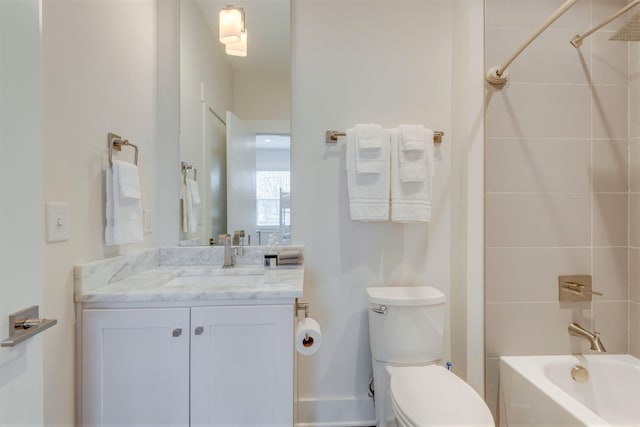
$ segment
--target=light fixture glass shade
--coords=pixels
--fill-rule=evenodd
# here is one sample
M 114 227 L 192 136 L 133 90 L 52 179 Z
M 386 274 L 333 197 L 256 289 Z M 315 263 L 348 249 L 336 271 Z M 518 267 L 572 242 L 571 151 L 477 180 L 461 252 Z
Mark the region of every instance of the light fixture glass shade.
M 221 10 L 219 16 L 219 41 L 224 44 L 233 43 L 237 43 L 241 41 L 242 23 L 242 12 L 238 9 L 232 6 L 228 6 Z
M 246 28 L 241 34 L 240 42 L 236 43 L 230 43 L 225 45 L 225 51 L 227 55 L 245 57 L 247 56 L 247 33 Z

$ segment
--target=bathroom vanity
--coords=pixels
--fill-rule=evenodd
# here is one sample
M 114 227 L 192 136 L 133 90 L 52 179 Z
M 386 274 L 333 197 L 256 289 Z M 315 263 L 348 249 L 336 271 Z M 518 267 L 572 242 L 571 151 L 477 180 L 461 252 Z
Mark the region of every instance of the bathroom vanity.
M 294 343 L 293 336 L 296 298 L 302 296 L 303 267 L 267 269 L 259 265 L 243 265 L 224 270 L 218 264 L 170 265 L 160 249 L 158 254 L 132 255 L 139 258 L 156 257 L 158 262 L 143 260 L 151 268 L 131 267 L 134 262 L 116 258 L 102 262 L 114 264 L 96 267 L 97 263 L 77 267 L 75 272 L 78 325 L 78 400 L 80 425 L 260 425 L 293 426 L 294 386 Z M 208 257 L 219 248 L 184 248 L 190 251 L 200 251 Z M 204 262 L 203 258 L 186 256 L 190 263 Z M 170 257 L 176 264 L 180 257 Z

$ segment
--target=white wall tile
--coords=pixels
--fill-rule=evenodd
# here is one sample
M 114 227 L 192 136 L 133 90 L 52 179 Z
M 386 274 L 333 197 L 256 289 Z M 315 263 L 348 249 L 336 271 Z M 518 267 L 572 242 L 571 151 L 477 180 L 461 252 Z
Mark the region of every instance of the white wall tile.
M 591 64 L 591 40 L 586 39 L 581 50 L 576 50 L 569 42 L 575 35 L 575 30 L 558 30 L 551 27 L 535 39 L 517 58 L 508 68 L 510 83 L 542 83 L 546 84 L 563 83 L 588 84 L 590 79 L 589 74 L 585 72 L 585 64 Z M 487 68 L 502 65 L 507 58 L 530 36 L 532 30 L 523 28 L 486 29 L 486 60 Z
M 640 72 L 630 75 L 629 92 L 629 117 L 640 117 Z M 630 120 L 629 125 L 629 138 L 640 138 L 640 120 Z
M 628 191 L 628 145 L 626 141 L 595 140 L 592 145 L 592 149 L 593 153 L 592 157 L 593 191 L 598 192 L 624 192 Z
M 592 0 L 592 26 L 598 25 L 610 16 L 621 9 L 627 4 L 627 0 Z M 630 16 L 628 13 L 621 16 L 615 20 L 603 27 L 601 31 L 615 31 L 623 25 Z
M 636 303 L 640 303 L 640 249 L 636 248 L 629 248 L 629 300 Z
M 612 139 L 615 138 L 626 140 L 628 136 L 627 127 L 628 114 L 627 95 L 627 86 L 593 86 L 592 117 L 592 134 L 594 138 Z
M 631 302 L 629 304 L 629 352 L 636 357 L 640 358 L 640 304 Z
M 486 358 L 485 371 L 486 378 L 485 395 L 485 401 L 492 413 L 495 422 L 498 423 L 499 407 L 499 358 L 496 357 Z
M 629 224 L 629 246 L 636 248 L 640 248 L 640 193 L 629 193 L 629 215 L 630 219 Z
M 591 216 L 589 207 L 590 199 L 589 194 L 519 193 L 488 193 L 486 197 L 486 245 L 490 247 L 518 246 L 588 246 L 591 240 L 590 235 Z
M 553 13 L 558 9 L 561 3 L 555 0 L 486 0 L 486 22 L 487 28 L 505 27 L 508 28 L 526 28 L 535 29 Z M 586 29 L 589 26 L 591 14 L 590 1 L 584 0 L 577 3 L 553 24 L 554 28 L 578 30 Z
M 601 339 L 608 353 L 619 353 L 626 354 L 628 351 L 628 301 L 614 302 L 605 302 L 593 301 L 593 326 L 594 330 L 602 334 Z
M 487 357 L 502 355 L 565 354 L 584 353 L 587 349 L 586 341 L 570 337 L 567 330 L 568 326 L 573 322 L 577 322 L 586 328 L 590 327 L 591 310 L 574 310 L 560 307 L 558 303 L 488 303 L 486 314 L 486 329 L 491 332 L 486 336 L 486 351 Z
M 629 171 L 630 176 L 629 180 L 630 184 L 630 192 L 640 192 L 640 140 L 636 140 L 630 141 L 629 146 Z M 640 99 L 640 91 L 639 93 L 637 98 Z M 640 109 L 636 112 L 640 115 Z M 640 123 L 640 120 L 636 120 L 636 122 Z
M 486 302 L 558 302 L 558 275 L 591 274 L 591 250 L 587 248 L 487 248 L 485 277 L 486 287 Z
M 488 138 L 486 146 L 486 192 L 564 192 L 589 193 L 591 188 L 590 165 L 591 161 L 590 144 L 588 139 L 580 140 L 509 138 Z
M 593 248 L 593 273 L 592 277 L 593 291 L 603 292 L 603 296 L 594 296 L 594 300 L 599 301 L 626 301 L 628 297 L 628 249 L 625 247 L 621 248 Z
M 589 121 L 590 113 L 590 91 L 588 85 L 535 85 L 510 83 L 499 92 L 493 92 L 490 96 L 486 112 L 486 128 L 488 137 L 523 137 L 534 138 L 539 137 L 584 138 L 590 137 Z M 604 90 L 603 103 L 609 104 L 608 92 Z
M 599 31 L 590 36 L 592 43 L 592 60 L 591 75 L 593 84 L 608 84 L 624 86 L 626 89 L 628 72 L 627 47 L 627 43 L 622 42 L 610 41 L 609 38 L 615 33 L 604 31 Z
M 627 222 L 628 198 L 627 193 L 595 193 L 593 196 L 593 246 L 627 246 Z

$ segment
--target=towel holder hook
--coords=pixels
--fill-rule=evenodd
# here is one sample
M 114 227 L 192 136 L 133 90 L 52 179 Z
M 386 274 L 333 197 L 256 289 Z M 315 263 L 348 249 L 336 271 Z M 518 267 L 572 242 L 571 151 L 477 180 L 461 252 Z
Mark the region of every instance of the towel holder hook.
M 135 151 L 134 163 L 137 167 L 138 161 L 138 147 L 127 140 L 122 138 L 118 135 L 113 133 L 108 133 L 109 162 L 112 167 L 113 163 L 113 150 L 121 151 L 123 146 L 129 146 L 133 147 Z

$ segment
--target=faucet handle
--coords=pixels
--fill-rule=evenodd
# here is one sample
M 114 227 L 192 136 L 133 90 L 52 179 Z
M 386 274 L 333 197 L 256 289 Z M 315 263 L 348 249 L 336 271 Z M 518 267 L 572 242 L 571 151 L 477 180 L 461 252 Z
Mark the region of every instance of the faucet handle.
M 592 290 L 592 279 L 591 275 L 573 275 L 569 276 L 558 276 L 559 296 L 559 302 L 587 302 L 592 300 L 592 295 L 602 296 L 604 295 L 600 292 Z

